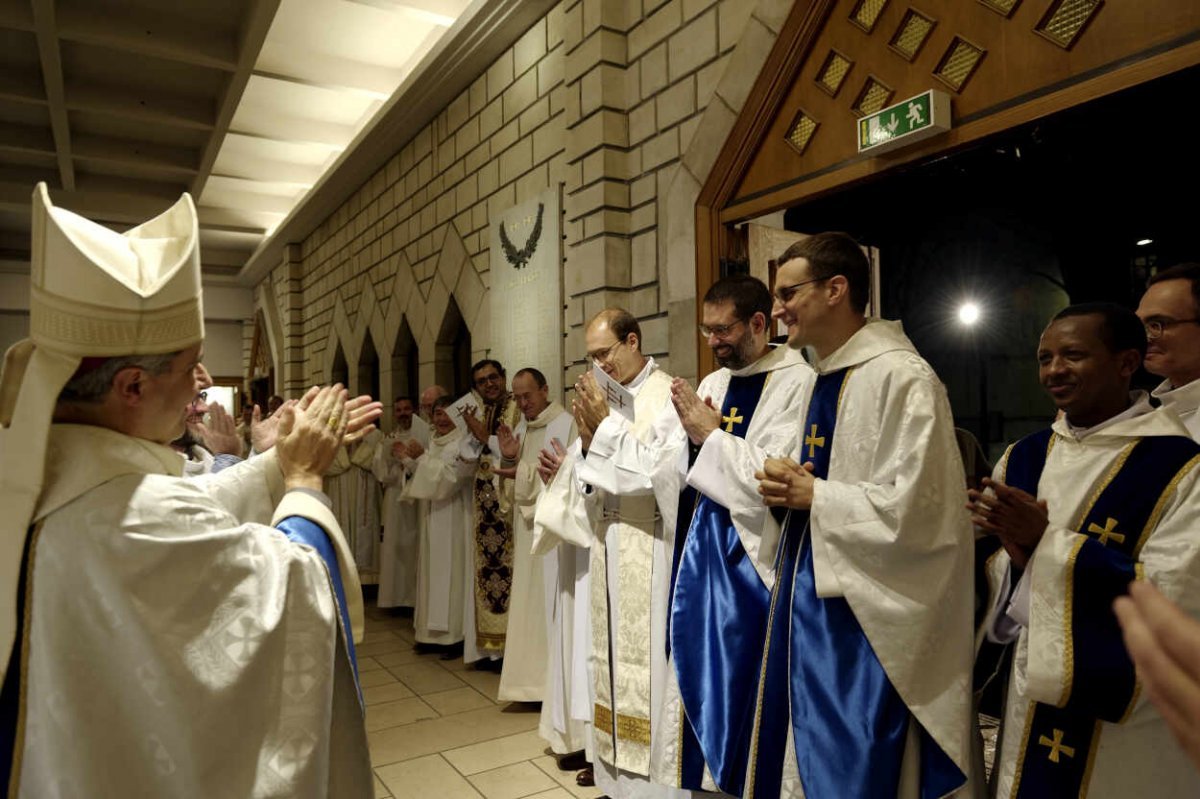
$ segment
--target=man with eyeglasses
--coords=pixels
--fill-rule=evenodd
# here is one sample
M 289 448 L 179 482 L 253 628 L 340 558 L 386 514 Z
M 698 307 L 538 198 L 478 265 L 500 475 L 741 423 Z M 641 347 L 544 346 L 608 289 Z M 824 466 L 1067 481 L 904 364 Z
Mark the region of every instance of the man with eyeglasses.
M 774 576 L 745 796 L 836 796 L 842 799 L 949 795 L 967 788 L 972 751 L 970 678 L 972 666 L 973 536 L 962 498 L 963 471 L 945 388 L 895 321 L 867 320 L 870 264 L 858 244 L 844 233 L 820 233 L 793 244 L 780 256 L 774 316 L 788 327 L 788 346 L 813 348 L 817 376 L 805 399 L 799 458 L 768 458 L 758 475 L 765 504 L 789 510 L 779 542 L 761 541 Z
M 651 784 L 652 741 L 663 732 L 656 722 L 667 670 L 666 635 L 674 532 L 681 481 L 677 455 L 686 448 L 686 437 L 671 402 L 671 379 L 642 349 L 641 329 L 636 319 L 623 308 L 601 310 L 587 325 L 584 338 L 589 361 L 634 395 L 634 421 L 610 409 L 604 395 L 589 370 L 576 382 L 573 408 L 579 435 L 562 458 L 554 457 L 556 472 L 535 513 L 535 541 L 550 547 L 560 540 L 590 549 L 591 658 L 593 687 L 594 774 L 596 787 L 612 798 L 683 795 L 666 786 Z
M 762 503 L 753 474 L 767 457 L 793 453 L 798 445 L 798 418 L 808 385 L 816 377 L 797 349 L 770 346 L 772 295 L 761 281 L 749 275 L 730 275 L 715 282 L 703 297 L 701 331 L 720 368 L 703 379 L 697 391 L 679 377 L 672 384 L 672 400 L 690 447 L 678 460 L 688 485 L 680 496 L 672 557 L 673 580 L 670 585 L 669 669 L 665 682 L 654 749 L 652 779 L 673 787 L 742 795 L 750 742 L 748 734 L 753 719 L 755 681 L 744 676 L 755 673 L 760 665 L 772 579 L 770 558 L 762 562 L 760 540 L 778 541 L 779 523 Z
M 1151 278 L 1136 312 L 1145 326 L 1148 345 L 1144 366 L 1147 371 L 1163 378 L 1163 382 L 1151 392 L 1152 396 L 1177 414 L 1194 438 L 1200 437 L 1200 346 L 1200 263 L 1184 263 L 1160 271 Z
M 473 365 L 471 371 L 474 391 L 482 407 L 482 416 L 476 407 L 461 415 L 470 434 L 462 437 L 459 456 L 462 462 L 474 465 L 473 492 L 474 511 L 472 521 L 475 571 L 474 588 L 474 631 L 467 630 L 463 657 L 467 663 L 479 662 L 482 669 L 501 671 L 505 646 L 513 572 L 512 508 L 501 502 L 499 478 L 494 469 L 500 465 L 502 456 L 496 438 L 501 424 L 514 428 L 520 417 L 520 409 L 507 390 L 505 371 L 500 362 L 493 359 L 484 359 Z

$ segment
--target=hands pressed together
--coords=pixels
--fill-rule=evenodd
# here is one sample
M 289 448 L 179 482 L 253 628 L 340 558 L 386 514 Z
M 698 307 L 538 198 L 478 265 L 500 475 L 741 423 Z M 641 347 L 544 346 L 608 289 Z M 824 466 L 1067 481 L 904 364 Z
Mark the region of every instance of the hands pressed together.
M 584 372 L 575 384 L 575 396 L 572 402 L 572 407 L 583 449 L 589 449 L 594 434 L 609 412 L 608 404 L 593 375 L 589 372 Z
M 1046 502 L 1035 497 L 1022 490 L 986 477 L 982 482 L 983 490 L 968 489 L 967 509 L 972 513 L 972 522 L 984 532 L 997 536 L 1013 561 L 1019 567 L 1024 568 L 1048 526 L 1048 510 Z
M 764 463 L 763 469 L 754 474 L 759 483 L 758 493 L 763 497 L 763 503 L 769 507 L 783 507 L 805 510 L 811 508 L 813 499 L 813 489 L 816 479 L 812 473 L 813 463 L 807 462 L 802 465 L 789 458 L 768 458 Z
M 702 444 L 712 432 L 719 428 L 722 418 L 720 410 L 713 407 L 712 398 L 708 397 L 702 400 L 686 380 L 677 377 L 672 380 L 671 393 L 672 401 L 682 425 L 691 442 L 696 445 Z

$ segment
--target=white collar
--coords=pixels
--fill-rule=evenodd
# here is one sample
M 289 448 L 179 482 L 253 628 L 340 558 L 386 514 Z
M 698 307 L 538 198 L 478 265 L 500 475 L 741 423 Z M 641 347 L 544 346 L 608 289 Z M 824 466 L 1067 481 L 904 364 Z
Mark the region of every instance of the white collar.
M 1144 391 L 1130 392 L 1131 406 L 1124 411 L 1090 428 L 1071 427 L 1064 416 L 1053 423 L 1053 430 L 1064 438 L 1080 442 L 1096 440 L 1101 442 L 1114 438 L 1138 438 L 1148 436 L 1164 436 L 1175 435 L 1188 437 L 1189 433 L 1172 410 L 1164 408 L 1155 408 L 1150 404 L 1148 395 Z
M 648 356 L 645 365 L 635 378 L 625 385 L 626 389 L 635 394 L 651 373 L 657 369 L 657 365 L 653 357 Z
M 1178 387 L 1173 386 L 1170 380 L 1165 380 L 1151 392 L 1152 396 L 1160 401 L 1164 407 L 1168 407 L 1178 414 L 1190 413 L 1200 407 L 1200 378 Z
M 904 333 L 900 321 L 876 319 L 868 319 L 866 324 L 858 330 L 837 349 L 826 358 L 818 360 L 814 367 L 819 374 L 826 374 L 863 363 L 887 352 L 896 350 L 916 353 L 916 349 Z

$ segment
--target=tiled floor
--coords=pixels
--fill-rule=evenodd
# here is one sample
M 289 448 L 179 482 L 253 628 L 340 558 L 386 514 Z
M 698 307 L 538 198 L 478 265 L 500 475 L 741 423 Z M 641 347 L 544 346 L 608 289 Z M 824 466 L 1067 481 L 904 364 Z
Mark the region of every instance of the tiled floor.
M 358 649 L 359 667 L 367 709 L 366 726 L 376 781 L 376 797 L 459 799 L 518 799 L 526 796 L 541 799 L 592 799 L 600 794 L 595 788 L 578 788 L 574 772 L 559 772 L 554 758 L 546 754 L 546 743 L 537 735 L 538 717 L 536 707 L 494 702 L 500 675 L 467 668 L 461 660 L 441 661 L 438 655 L 419 655 L 413 651 L 412 620 L 368 607 L 365 639 Z

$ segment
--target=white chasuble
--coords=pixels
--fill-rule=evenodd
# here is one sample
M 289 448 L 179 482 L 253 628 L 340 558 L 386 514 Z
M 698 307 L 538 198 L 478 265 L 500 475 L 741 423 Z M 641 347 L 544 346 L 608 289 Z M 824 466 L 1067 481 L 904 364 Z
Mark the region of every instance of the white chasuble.
M 471 493 L 470 477 L 475 469 L 462 463 L 457 457 L 462 433 L 456 429 L 446 434 L 433 436 L 426 451 L 419 459 L 403 493 L 406 500 L 417 502 L 419 541 L 416 599 L 414 619 L 415 637 L 418 642 L 443 645 L 454 644 L 464 640 L 464 625 L 467 607 L 473 600 L 470 576 L 473 572 Z M 468 649 L 474 637 L 468 635 Z
M 550 444 L 545 440 L 549 424 L 567 413 L 560 403 L 552 402 L 533 420 L 523 419 L 517 428 L 520 444 L 516 479 L 502 481 L 502 496 L 511 509 L 513 544 L 512 588 L 504 661 L 498 693 L 500 701 L 542 702 L 545 689 L 548 660 L 547 637 L 547 593 L 544 572 L 544 556 L 533 553 L 533 523 L 536 506 L 543 484 L 537 472 L 538 453 Z
M 767 457 L 794 456 L 798 441 L 799 414 L 816 374 L 797 351 L 783 346 L 773 348 L 757 361 L 739 370 L 721 368 L 704 378 L 696 391 L 701 400 L 711 399 L 713 407 L 723 409 L 731 378 L 768 373 L 752 415 L 747 408 L 730 407 L 719 428 L 703 442 L 686 477 L 688 485 L 728 510 L 737 534 L 767 593 L 773 580 L 772 563 L 761 559 L 761 541 L 767 542 L 767 551 L 773 552 L 779 538 L 779 523 L 763 504 L 754 475 Z M 671 786 L 719 790 L 706 765 L 699 784 L 690 784 L 683 765 L 682 748 L 686 745 L 683 725 L 688 724 L 672 655 L 661 701 L 661 734 L 655 736 L 651 776 L 654 781 Z M 679 646 L 688 646 L 693 637 L 709 640 L 701 631 L 673 629 L 670 633 Z M 691 517 L 692 508 L 682 508 L 679 523 L 686 526 Z M 690 534 L 686 527 L 675 531 L 676 542 Z
M 1037 497 L 1048 504 L 1049 524 L 1013 591 L 1010 557 L 1001 549 L 987 563 L 991 594 L 985 627 L 991 640 L 1016 640 L 992 782 L 998 798 L 1066 793 L 1058 784 L 1069 775 L 1073 795 L 1102 799 L 1150 796 L 1169 799 L 1200 796 L 1200 776 L 1173 738 L 1165 720 L 1140 689 L 1111 611 L 1112 593 L 1131 579 L 1147 579 L 1193 617 L 1200 617 L 1200 513 L 1196 449 L 1178 444 L 1188 432 L 1169 408 L 1154 409 L 1141 397 L 1129 416 L 1078 434 L 1061 418 L 1042 447 L 1044 467 L 1036 484 Z M 1006 482 L 1018 479 L 1017 443 L 996 467 L 995 477 Z M 1065 723 L 1041 730 L 1038 720 L 1060 714 Z M 1168 466 L 1159 469 L 1163 448 L 1180 450 Z
M 1195 380 L 1185 385 L 1178 387 L 1173 387 L 1169 380 L 1165 380 L 1150 393 L 1163 405 L 1176 414 L 1187 429 L 1190 436 L 1195 440 L 1200 440 L 1200 391 L 1200 380 Z
M 383 531 L 379 551 L 379 575 L 378 606 L 383 608 L 400 606 L 411 607 L 415 605 L 417 574 L 419 528 L 417 502 L 402 498 L 406 483 L 416 465 L 415 461 L 406 457 L 397 457 L 393 452 L 393 444 L 416 441 L 424 448 L 429 446 L 430 427 L 422 418 L 414 417 L 408 430 L 396 430 L 384 437 L 376 448 L 371 468 L 375 477 L 383 489 L 381 504 L 381 519 Z
M 21 735 L 14 764 L 14 795 L 34 799 L 52 796 L 367 797 L 373 790 L 362 710 L 329 572 L 314 548 L 290 542 L 281 530 L 240 520 L 235 503 L 222 502 L 237 492 L 280 496 L 283 482 L 273 452 L 238 466 L 239 474 L 223 484 L 228 469 L 204 484 L 179 478 L 182 462 L 171 449 L 94 426 L 54 425 L 49 438 L 46 487 L 40 499 L 29 546 L 22 649 Z M 313 496 L 294 491 L 282 496 L 273 523 L 300 516 L 323 528 L 337 555 L 352 625 L 362 627 L 360 587 L 341 531 L 329 510 Z
M 640 779 L 650 775 L 651 748 L 657 725 L 659 704 L 667 675 L 666 630 L 674 526 L 681 480 L 677 459 L 686 440 L 670 399 L 670 377 L 658 370 L 652 359 L 628 387 L 635 396 L 635 422 L 611 412 L 597 429 L 586 457 L 575 461 L 576 478 L 596 495 L 595 546 L 591 547 L 592 663 L 595 695 L 594 720 L 595 753 L 602 764 Z

